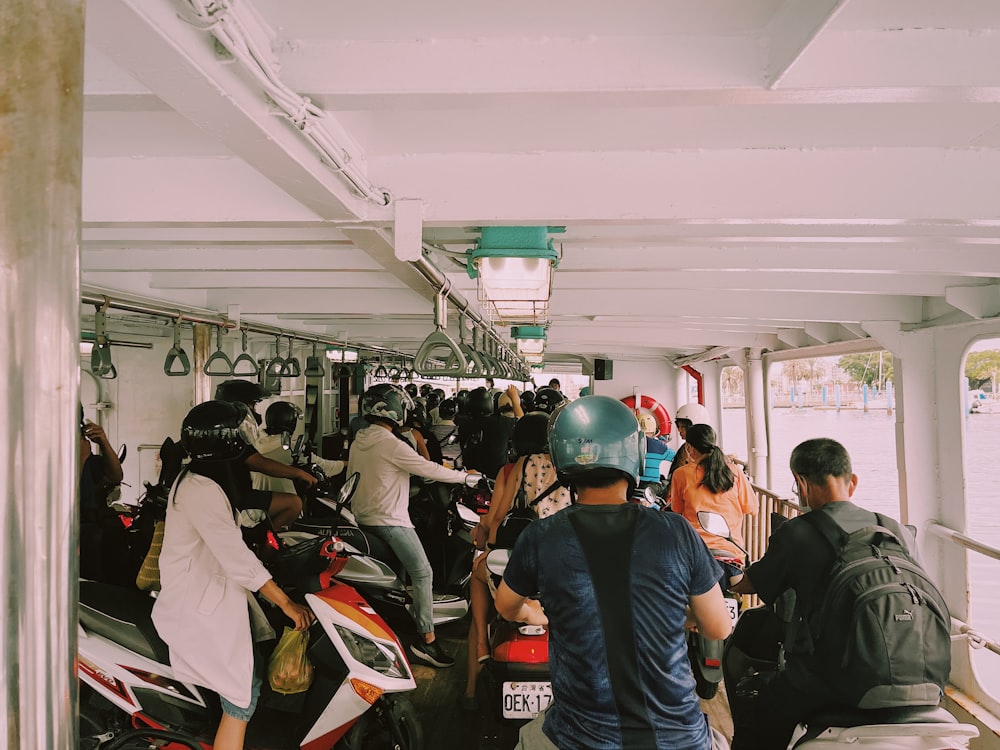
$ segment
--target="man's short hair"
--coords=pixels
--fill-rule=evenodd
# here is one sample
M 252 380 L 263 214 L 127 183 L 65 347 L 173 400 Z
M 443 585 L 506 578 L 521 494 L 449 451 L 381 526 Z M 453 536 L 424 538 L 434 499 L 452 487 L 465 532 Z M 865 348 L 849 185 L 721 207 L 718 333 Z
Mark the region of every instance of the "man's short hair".
M 630 477 L 622 471 L 610 468 L 598 468 L 572 475 L 570 479 L 570 483 L 576 490 L 591 489 L 602 489 L 607 488 L 624 479 L 631 483 Z
M 822 485 L 826 483 L 828 477 L 850 479 L 853 473 L 851 459 L 845 447 L 835 440 L 828 438 L 817 438 L 802 442 L 793 449 L 790 458 L 790 467 L 792 472 L 803 477 L 814 484 Z
M 556 378 L 552 378 L 549 382 L 549 386 L 557 389 L 562 386 L 561 385 L 560 380 Z

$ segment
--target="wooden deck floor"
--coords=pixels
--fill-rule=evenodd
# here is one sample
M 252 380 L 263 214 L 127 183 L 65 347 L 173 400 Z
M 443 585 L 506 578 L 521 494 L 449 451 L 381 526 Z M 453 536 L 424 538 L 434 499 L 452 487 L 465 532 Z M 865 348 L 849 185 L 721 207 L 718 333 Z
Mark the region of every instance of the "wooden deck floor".
M 468 622 L 464 619 L 438 629 L 438 636 L 446 650 L 456 658 L 456 665 L 450 669 L 439 670 L 413 663 L 418 687 L 409 697 L 422 717 L 426 750 L 511 750 L 517 742 L 517 726 L 499 719 L 488 709 L 480 688 L 480 709 L 475 712 L 462 711 L 459 701 L 465 689 Z M 703 710 L 709 715 L 710 722 L 728 738 L 732 737 L 732 723 L 724 693 L 722 689 L 712 701 L 702 701 Z

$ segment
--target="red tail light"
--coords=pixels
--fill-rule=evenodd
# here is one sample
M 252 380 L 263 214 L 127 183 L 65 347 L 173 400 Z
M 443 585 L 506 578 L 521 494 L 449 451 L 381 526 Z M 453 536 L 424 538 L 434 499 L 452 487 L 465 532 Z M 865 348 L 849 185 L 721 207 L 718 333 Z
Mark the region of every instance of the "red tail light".
M 267 533 L 267 544 L 276 551 L 280 549 L 279 541 L 274 532 L 269 530 Z
M 533 638 L 518 639 L 507 641 L 496 646 L 493 655 L 494 660 L 498 662 L 509 662 L 538 664 L 547 663 L 549 659 L 548 652 L 548 639 L 543 637 L 531 637 Z
M 721 667 L 721 662 L 717 659 L 707 658 L 703 660 L 705 666 L 712 667 Z
M 126 514 L 120 514 L 119 518 L 122 524 L 126 529 L 131 527 L 133 525 L 134 519 L 130 516 Z

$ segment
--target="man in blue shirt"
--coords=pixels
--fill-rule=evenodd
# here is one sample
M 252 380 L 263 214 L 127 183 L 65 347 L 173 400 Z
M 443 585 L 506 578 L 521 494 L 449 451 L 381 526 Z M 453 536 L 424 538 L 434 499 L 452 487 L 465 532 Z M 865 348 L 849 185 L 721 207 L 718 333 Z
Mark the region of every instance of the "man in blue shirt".
M 517 542 L 496 597 L 496 609 L 509 620 L 550 626 L 550 662 L 554 702 L 549 709 L 522 729 L 519 749 L 575 750 L 707 750 L 714 742 L 696 695 L 685 643 L 685 626 L 695 624 L 707 638 L 724 639 L 732 628 L 718 584 L 721 570 L 686 520 L 627 502 L 642 470 L 645 439 L 634 414 L 622 403 L 606 396 L 589 396 L 574 401 L 557 413 L 550 428 L 549 449 L 560 479 L 578 494 L 578 504 L 530 525 Z

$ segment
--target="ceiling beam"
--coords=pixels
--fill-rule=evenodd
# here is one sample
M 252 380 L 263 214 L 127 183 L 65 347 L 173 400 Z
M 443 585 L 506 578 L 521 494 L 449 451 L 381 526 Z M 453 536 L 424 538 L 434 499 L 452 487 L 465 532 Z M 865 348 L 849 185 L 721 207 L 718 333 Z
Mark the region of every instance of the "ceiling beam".
M 786 0 L 769 25 L 766 33 L 767 55 L 764 84 L 767 89 L 775 89 L 803 54 L 812 42 L 846 4 L 848 0 L 811 0 L 807 3 L 796 0 Z
M 947 303 L 976 319 L 992 318 L 1000 314 L 1000 285 L 994 284 L 986 286 L 960 286 L 950 287 L 946 290 L 945 299 Z
M 226 146 L 305 207 L 324 219 L 353 220 L 374 213 L 374 206 L 356 197 L 293 127 L 291 123 L 275 115 L 273 106 L 240 68 L 217 58 L 211 35 L 180 19 L 175 4 L 137 0 L 92 0 L 87 3 L 88 42 L 94 42 L 116 64 L 210 136 L 225 142 Z M 352 152 L 356 163 L 362 163 L 365 157 L 331 115 L 329 124 Z

